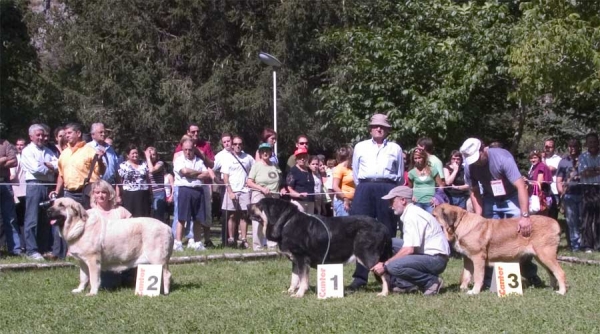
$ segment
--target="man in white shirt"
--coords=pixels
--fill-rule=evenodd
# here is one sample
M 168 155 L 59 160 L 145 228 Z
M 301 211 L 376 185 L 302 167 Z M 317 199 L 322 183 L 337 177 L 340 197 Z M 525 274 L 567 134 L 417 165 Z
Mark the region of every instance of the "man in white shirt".
M 41 210 L 39 204 L 48 200 L 51 187 L 54 183 L 56 172 L 58 168 L 58 159 L 50 149 L 45 146 L 44 135 L 45 137 L 45 130 L 43 126 L 39 124 L 34 124 L 29 127 L 30 144 L 26 146 L 23 150 L 21 158 L 21 167 L 25 172 L 25 178 L 27 187 L 26 192 L 26 207 L 24 223 L 24 234 L 26 253 L 29 258 L 34 260 L 41 261 L 44 259 L 40 253 L 45 253 L 51 251 L 51 229 L 46 215 Z
M 372 269 L 377 275 L 381 276 L 386 273 L 390 275 L 390 284 L 393 292 L 407 293 L 421 290 L 425 296 L 438 294 L 443 285 L 443 280 L 438 276 L 445 270 L 450 252 L 449 244 L 438 221 L 430 214 L 412 203 L 413 192 L 411 188 L 404 186 L 398 186 L 381 198 L 384 200 L 388 200 L 396 215 L 400 215 L 403 223 L 403 239 L 392 238 L 393 250 L 395 254 L 387 261 L 376 264 Z
M 227 246 L 232 247 L 237 247 L 237 243 L 235 239 L 235 233 L 240 227 L 240 243 L 239 247 L 244 249 L 248 248 L 247 237 L 247 228 L 248 224 L 247 207 L 250 203 L 250 191 L 246 184 L 249 172 L 254 162 L 254 157 L 242 151 L 243 139 L 238 136 L 234 136 L 232 142 L 231 158 L 225 159 L 221 171 L 226 188 L 226 193 L 223 199 L 222 209 L 228 214 L 228 235 Z
M 202 179 L 209 178 L 209 172 L 202 159 L 195 155 L 195 150 L 193 141 L 189 139 L 183 142 L 182 147 L 183 154 L 176 158 L 174 162 L 173 161 L 175 178 L 174 185 L 179 187 L 178 202 L 178 213 L 177 211 L 178 222 L 175 235 L 174 251 L 183 251 L 182 240 L 184 226 L 186 222 L 192 220 L 194 224 L 193 227 L 194 237 L 199 238 L 203 229 L 206 244 L 210 241 L 210 222 L 206 221 L 204 194 L 202 187 L 203 183 Z M 197 250 L 203 250 L 204 247 L 200 241 L 191 246 Z
M 551 205 L 549 209 L 549 216 L 553 218 L 553 219 L 557 219 L 558 215 L 558 205 L 559 197 L 556 182 L 558 166 L 562 158 L 555 153 L 555 143 L 554 139 L 549 138 L 544 141 L 544 145 L 545 155 L 544 163 L 548 166 L 551 171 L 553 176 L 553 180 L 551 184 L 552 200 Z
M 233 159 L 231 152 L 232 135 L 225 131 L 221 136 L 221 141 L 223 149 L 215 155 L 214 164 L 210 171 L 213 184 L 218 184 L 218 190 L 212 189 L 220 194 L 218 203 L 220 207 L 227 192 L 222 180 L 222 176 L 220 172 L 223 165 L 228 159 Z M 221 244 L 225 246 L 228 238 L 228 220 L 225 214 L 220 213 L 219 216 L 221 223 Z

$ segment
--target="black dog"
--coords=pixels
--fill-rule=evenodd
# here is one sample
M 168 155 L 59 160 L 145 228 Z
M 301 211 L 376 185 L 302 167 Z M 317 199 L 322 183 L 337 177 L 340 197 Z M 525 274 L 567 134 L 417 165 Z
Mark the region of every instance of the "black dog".
M 392 252 L 390 235 L 386 227 L 369 216 L 326 217 L 309 215 L 301 212 L 295 204 L 280 199 L 266 198 L 255 204 L 251 204 L 248 208 L 252 219 L 260 222 L 263 226 L 267 239 L 278 243 L 280 251 L 288 256 L 293 264 L 291 283 L 288 292 L 295 297 L 302 297 L 309 286 L 309 267 L 316 268 L 318 264 L 345 263 L 353 256 L 365 267 L 371 268 L 380 261 L 384 261 L 391 256 Z M 383 288 L 380 295 L 388 295 L 388 288 L 386 280 L 382 280 Z

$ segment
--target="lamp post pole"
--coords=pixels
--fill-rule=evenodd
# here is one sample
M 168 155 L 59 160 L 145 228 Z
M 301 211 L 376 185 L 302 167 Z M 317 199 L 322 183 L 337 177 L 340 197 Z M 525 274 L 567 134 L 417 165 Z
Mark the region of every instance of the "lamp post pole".
M 274 124 L 273 129 L 276 133 L 277 131 L 277 95 L 276 91 L 277 83 L 276 85 L 277 77 L 276 72 L 277 68 L 281 67 L 282 63 L 275 57 L 269 54 L 264 52 L 259 52 L 259 58 L 261 62 L 271 67 L 273 75 L 273 120 Z M 274 147 L 274 152 L 277 157 L 277 141 Z

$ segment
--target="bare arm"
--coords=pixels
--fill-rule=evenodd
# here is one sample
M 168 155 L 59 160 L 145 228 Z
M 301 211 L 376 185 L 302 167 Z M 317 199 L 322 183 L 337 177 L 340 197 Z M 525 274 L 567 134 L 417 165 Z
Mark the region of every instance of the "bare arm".
M 471 189 L 471 195 L 470 195 L 473 207 L 475 213 L 481 216 L 482 215 L 483 207 L 483 200 L 481 196 L 479 187 L 472 186 Z
M 565 189 L 564 190 L 563 177 L 561 176 L 557 176 L 556 183 L 557 190 L 560 195 L 564 195 Z

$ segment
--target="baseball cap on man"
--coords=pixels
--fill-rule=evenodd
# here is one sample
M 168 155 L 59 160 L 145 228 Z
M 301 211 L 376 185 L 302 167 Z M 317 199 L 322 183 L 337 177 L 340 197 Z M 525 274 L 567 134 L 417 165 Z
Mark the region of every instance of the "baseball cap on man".
M 299 148 L 295 150 L 294 155 L 295 156 L 297 156 L 303 154 L 308 154 L 308 150 L 307 149 L 303 147 L 299 147 Z
M 463 144 L 460 149 L 460 153 L 462 154 L 465 161 L 468 166 L 478 161 L 480 156 L 481 140 L 474 138 L 468 138 Z
M 406 198 L 408 199 L 412 199 L 413 195 L 413 189 L 409 187 L 405 186 L 399 186 L 394 188 L 388 193 L 388 194 L 382 197 L 382 199 L 387 200 L 392 199 L 396 197 Z
M 371 118 L 371 122 L 370 120 L 369 126 L 382 126 L 387 128 L 391 128 L 391 125 L 388 123 L 387 116 L 383 114 L 374 114 Z

